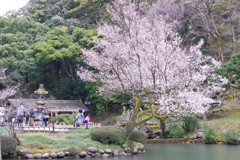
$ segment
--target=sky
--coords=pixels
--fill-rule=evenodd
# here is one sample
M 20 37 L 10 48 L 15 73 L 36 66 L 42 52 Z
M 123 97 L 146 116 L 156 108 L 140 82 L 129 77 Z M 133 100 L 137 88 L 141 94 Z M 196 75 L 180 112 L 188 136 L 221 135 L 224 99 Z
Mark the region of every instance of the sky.
M 3 16 L 7 11 L 12 10 L 17 10 L 22 7 L 26 4 L 27 4 L 29 0 L 0 0 L 0 16 Z

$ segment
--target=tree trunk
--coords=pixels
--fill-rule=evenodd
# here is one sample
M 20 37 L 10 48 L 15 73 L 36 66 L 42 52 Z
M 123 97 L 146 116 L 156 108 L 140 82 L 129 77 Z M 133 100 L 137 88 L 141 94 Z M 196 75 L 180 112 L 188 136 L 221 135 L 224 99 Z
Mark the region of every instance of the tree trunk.
M 135 103 L 134 110 L 133 108 L 132 112 L 130 116 L 130 118 L 126 123 L 126 134 L 128 140 L 131 133 L 132 133 L 136 124 L 135 121 L 136 123 L 137 117 L 138 112 L 139 114 L 140 104 L 141 104 L 140 100 L 136 98 L 135 100 L 134 98 Z
M 161 119 L 160 117 L 159 121 L 160 119 L 160 125 L 162 133 L 162 137 L 165 138 L 166 138 L 167 134 L 166 136 L 166 126 L 165 119 Z

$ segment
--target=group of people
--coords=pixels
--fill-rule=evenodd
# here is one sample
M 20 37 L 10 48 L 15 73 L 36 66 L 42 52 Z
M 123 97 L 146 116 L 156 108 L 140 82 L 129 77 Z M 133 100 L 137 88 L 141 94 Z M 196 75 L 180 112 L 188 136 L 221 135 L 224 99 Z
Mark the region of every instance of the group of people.
M 37 116 L 38 116 L 37 109 L 35 109 L 31 108 L 28 112 L 25 107 L 22 103 L 21 103 L 19 107 L 17 109 L 17 120 L 18 126 L 22 126 L 22 124 L 29 124 L 29 126 L 34 126 L 34 121 Z M 44 106 L 42 113 L 41 120 L 45 127 L 47 126 L 49 118 L 49 115 L 47 106 Z
M 88 115 L 85 117 L 82 110 L 79 110 L 79 112 L 76 116 L 74 124 L 74 127 L 78 126 L 78 125 L 83 123 L 88 124 L 90 121 L 90 115 Z

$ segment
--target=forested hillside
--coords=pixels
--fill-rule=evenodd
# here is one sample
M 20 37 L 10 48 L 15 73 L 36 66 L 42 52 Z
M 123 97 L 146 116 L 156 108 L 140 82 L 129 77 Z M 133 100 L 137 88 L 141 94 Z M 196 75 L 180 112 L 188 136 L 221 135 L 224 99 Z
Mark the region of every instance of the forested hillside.
M 49 92 L 49 98 L 60 99 L 73 99 L 92 100 L 93 114 L 104 114 L 110 110 L 118 111 L 123 105 L 127 105 L 128 97 L 120 95 L 101 97 L 97 94 L 97 88 L 101 83 L 89 82 L 83 81 L 77 74 L 78 69 L 81 67 L 93 69 L 85 63 L 82 53 L 82 49 L 93 49 L 101 51 L 101 46 L 96 46 L 95 41 L 102 38 L 96 30 L 98 24 L 105 20 L 109 23 L 113 23 L 110 16 L 105 9 L 106 5 L 112 4 L 112 0 L 30 0 L 28 4 L 18 11 L 9 12 L 4 16 L 0 16 L 0 99 L 4 101 L 7 97 L 21 98 L 19 97 L 31 98 L 35 98 L 34 91 L 38 89 L 39 84 L 42 83 Z M 202 53 L 213 57 L 224 65 L 216 72 L 227 77 L 230 82 L 229 87 L 240 88 L 240 0 L 145 0 L 148 5 L 154 4 L 157 9 L 157 12 L 168 17 L 168 21 L 177 24 L 176 29 L 183 40 L 181 45 L 187 47 L 196 44 L 202 39 L 205 41 L 202 49 Z M 144 0 L 131 0 L 137 3 Z

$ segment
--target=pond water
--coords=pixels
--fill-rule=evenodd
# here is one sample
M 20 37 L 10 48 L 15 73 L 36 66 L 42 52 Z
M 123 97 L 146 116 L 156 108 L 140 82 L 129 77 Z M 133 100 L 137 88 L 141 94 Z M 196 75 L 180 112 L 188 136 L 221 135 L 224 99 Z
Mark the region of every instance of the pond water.
M 240 160 L 240 146 L 218 145 L 214 145 L 194 144 L 161 144 L 157 145 L 146 145 L 146 152 L 145 154 L 141 154 L 130 156 L 122 157 L 98 158 L 87 158 L 87 160 L 104 160 L 102 159 L 109 160 Z M 7 159 L 2 159 L 5 160 Z M 61 159 L 56 159 L 59 160 Z

